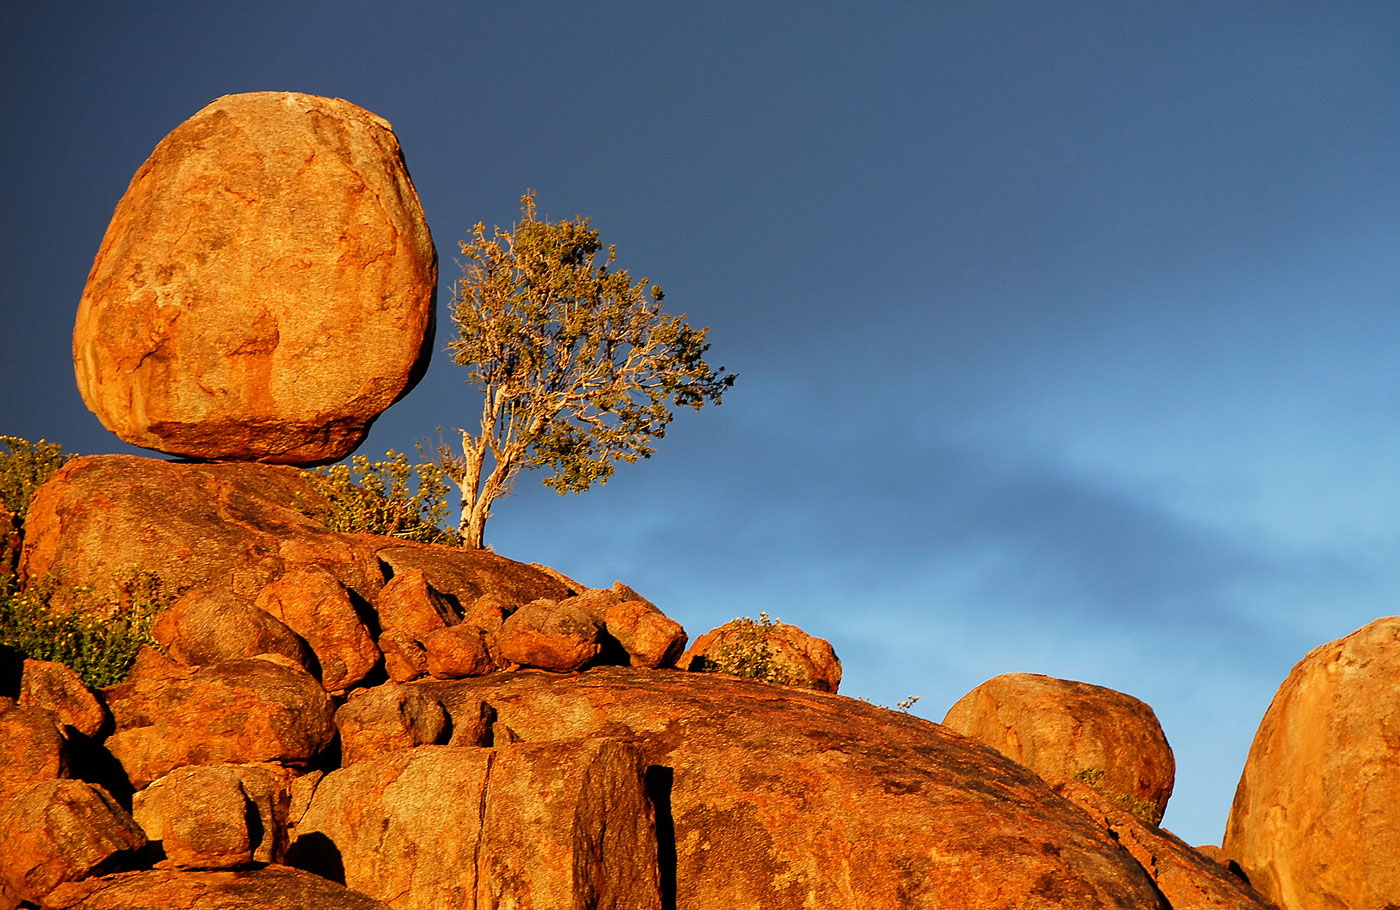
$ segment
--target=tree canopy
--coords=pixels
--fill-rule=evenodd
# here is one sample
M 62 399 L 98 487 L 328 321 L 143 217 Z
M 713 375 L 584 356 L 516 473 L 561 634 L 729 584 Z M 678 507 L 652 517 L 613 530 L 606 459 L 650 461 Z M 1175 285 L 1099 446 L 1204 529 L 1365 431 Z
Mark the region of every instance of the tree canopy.
M 508 491 L 521 468 L 546 468 L 544 483 L 560 493 L 582 492 L 612 476 L 616 462 L 650 457 L 673 417 L 671 408 L 718 404 L 737 378 L 705 363 L 707 332 L 662 311 L 662 288 L 615 267 L 615 247 L 604 245 L 586 217 L 552 223 L 537 216 L 534 192 L 522 196 L 522 218 L 510 231 L 476 224 L 470 240 L 461 242 L 463 276 L 456 284 L 452 313 L 458 336 L 450 345 L 455 362 L 470 369 L 469 382 L 482 393 L 482 414 L 477 432 L 461 429 L 461 451 L 439 445 L 440 461 L 461 491 L 461 542 L 466 547 L 482 548 L 484 526 L 494 499 Z

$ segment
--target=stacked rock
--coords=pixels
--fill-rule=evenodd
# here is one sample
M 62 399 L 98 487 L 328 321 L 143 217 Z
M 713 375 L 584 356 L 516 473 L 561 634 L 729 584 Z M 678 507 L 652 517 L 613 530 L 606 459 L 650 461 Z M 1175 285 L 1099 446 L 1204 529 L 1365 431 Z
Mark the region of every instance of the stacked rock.
M 437 267 L 435 247 L 390 123 L 346 101 L 294 93 L 262 92 L 222 96 L 168 134 L 138 171 L 118 205 L 96 257 L 78 311 L 72 351 L 83 400 L 108 429 L 132 444 L 195 459 L 253 461 L 306 465 L 336 461 L 356 449 L 376 417 L 413 387 L 426 370 L 433 337 Z

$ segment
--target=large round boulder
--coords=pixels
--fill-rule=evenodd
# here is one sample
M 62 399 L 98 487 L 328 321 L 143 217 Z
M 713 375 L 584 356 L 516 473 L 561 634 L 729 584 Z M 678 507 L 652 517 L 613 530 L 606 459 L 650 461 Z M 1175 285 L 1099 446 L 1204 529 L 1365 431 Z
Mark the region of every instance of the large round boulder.
M 1400 906 L 1400 714 L 1400 617 L 1381 618 L 1348 636 L 1313 650 L 1300 661 L 1280 686 L 1257 731 L 1237 789 L 1222 848 L 1261 893 L 1288 910 L 1343 907 L 1353 910 L 1372 910 Z
M 334 461 L 356 449 L 376 417 L 422 378 L 432 347 L 437 254 L 395 136 L 385 120 L 346 101 L 279 91 L 222 96 L 170 133 L 135 174 L 107 229 L 81 298 L 74 335 L 74 363 L 81 395 L 105 426 L 130 443 L 188 457 L 306 464 Z
M 997 676 L 973 689 L 948 710 L 943 725 L 985 743 L 1054 784 L 1078 778 L 1159 819 L 1174 787 L 1175 759 L 1152 708 L 1136 698 L 1109 688 L 1036 674 L 1014 673 Z

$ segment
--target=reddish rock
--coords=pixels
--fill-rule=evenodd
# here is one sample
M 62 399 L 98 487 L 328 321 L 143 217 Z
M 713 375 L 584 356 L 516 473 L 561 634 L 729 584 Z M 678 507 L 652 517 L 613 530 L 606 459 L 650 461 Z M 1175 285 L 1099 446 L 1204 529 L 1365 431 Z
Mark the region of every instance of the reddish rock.
M 78 310 L 73 343 L 75 372 L 84 401 L 106 427 L 129 443 L 196 458 L 308 464 L 335 461 L 356 449 L 375 418 L 419 381 L 431 354 L 436 278 L 436 252 L 394 134 L 386 121 L 343 100 L 278 91 L 222 96 L 167 135 L 137 172 L 116 210 L 92 267 Z
M 1174 910 L 1275 910 L 1274 906 L 1242 880 L 1231 874 L 1220 864 L 1182 841 L 1170 832 L 1146 823 L 1099 792 L 1081 783 L 1070 781 L 1054 785 L 1055 790 L 1075 802 L 1111 835 L 1148 873 Z
M 141 676 L 104 691 L 118 731 L 106 740 L 106 747 L 123 767 L 137 789 L 181 766 L 201 764 L 244 763 L 269 761 L 302 766 L 313 760 L 332 742 L 335 732 L 332 701 L 318 682 L 302 669 L 259 659 L 232 662 L 165 675 Z
M 76 780 L 53 780 L 36 783 L 16 796 L 0 810 L 0 878 L 13 895 L 37 903 L 60 884 L 103 872 L 146 843 L 134 820 L 102 788 Z
M 49 712 L 59 722 L 88 737 L 95 737 L 105 726 L 109 716 L 107 710 L 75 672 L 61 663 L 28 659 L 24 659 L 18 703 Z
M 687 635 L 680 624 L 669 618 L 651 603 L 620 582 L 615 582 L 611 590 L 593 590 L 562 602 L 582 609 L 594 618 L 623 652 L 615 662 L 653 669 L 673 666 L 686 648 Z
M 405 633 L 421 643 L 432 631 L 459 623 L 461 619 L 460 613 L 451 602 L 428 583 L 423 570 L 411 569 L 396 573 L 386 584 L 374 604 L 382 631 Z
M 390 683 L 357 692 L 335 712 L 335 722 L 340 734 L 342 767 L 395 751 L 442 742 L 448 731 L 447 717 L 440 703 L 416 688 L 394 683 Z
M 973 689 L 949 709 L 942 724 L 993 747 L 1053 783 L 1071 780 L 1084 771 L 1102 771 L 1101 788 L 1153 804 L 1159 819 L 1173 790 L 1175 759 L 1152 709 L 1136 698 L 1107 688 L 1035 674 L 1015 673 L 996 677 Z
M 487 595 L 493 595 L 511 607 L 539 599 L 563 600 L 574 593 L 552 575 L 536 567 L 506 559 L 484 550 L 474 550 L 448 546 L 375 538 L 375 553 L 395 577 L 415 569 L 422 571 L 428 584 L 435 590 L 449 596 L 458 608 Z
M 255 606 L 249 599 L 224 588 L 191 591 L 180 597 L 157 617 L 151 631 L 156 642 L 178 661 L 191 666 L 207 666 L 232 660 L 246 659 L 265 654 L 280 654 L 309 670 L 317 665 L 306 643 L 282 621 Z
M 700 636 L 678 660 L 676 666 L 681 670 L 726 672 L 795 687 L 835 693 L 839 687 L 842 673 L 841 663 L 828 641 L 809 635 L 795 625 L 769 620 L 762 615 L 759 622 L 746 618 L 733 620 Z
M 287 625 L 310 645 L 319 663 L 322 683 L 331 693 L 342 693 L 363 680 L 379 662 L 381 655 L 368 629 L 361 620 L 346 588 L 326 569 L 315 566 L 291 571 L 263 589 L 257 597 L 256 606 Z
M 322 565 L 366 601 L 372 601 L 383 585 L 383 574 L 372 547 L 355 535 L 336 534 L 297 509 L 298 502 L 310 509 L 323 502 L 312 474 L 293 467 L 251 464 L 188 464 L 121 455 L 83 456 L 69 462 L 35 493 L 28 515 L 22 569 L 27 578 L 52 577 L 61 591 L 73 586 L 90 586 L 101 596 L 114 592 L 114 577 L 136 565 L 162 578 L 170 590 L 225 588 L 252 600 L 264 586 L 295 567 Z
M 1312 650 L 1293 669 L 1278 690 L 1257 731 L 1236 792 L 1222 847 L 1255 888 L 1285 909 L 1346 907 L 1350 910 L 1377 910 L 1400 905 L 1400 824 L 1396 823 L 1400 792 L 1400 617 L 1380 618 L 1352 634 Z
M 462 623 L 474 627 L 487 634 L 489 641 L 499 634 L 506 617 L 517 608 L 518 604 L 509 604 L 500 595 L 488 594 L 468 603 L 464 609 Z
M 11 698 L 0 697 L 0 808 L 8 800 L 36 783 L 69 776 L 69 746 L 54 721 L 54 715 L 40 708 L 18 703 Z
M 655 833 L 638 754 L 631 746 L 597 740 L 517 745 L 495 750 L 429 746 L 372 759 L 327 775 L 318 787 L 289 852 L 290 860 L 314 872 L 343 869 L 347 886 L 387 901 L 398 910 L 435 910 L 442 907 L 639 908 L 659 910 Z
M 423 641 L 426 655 L 428 673 L 437 679 L 452 679 L 483 675 L 497 668 L 489 650 L 484 633 L 476 627 L 464 623 L 432 631 Z
M 580 669 L 595 659 L 601 651 L 601 627 L 588 612 L 568 602 L 537 600 L 519 608 L 505 621 L 497 639 L 498 652 L 506 660 L 518 665 L 561 672 L 569 672 Z
M 169 866 L 192 869 L 224 869 L 244 866 L 252 863 L 254 846 L 248 823 L 250 804 L 236 772 L 228 766 L 192 766 L 174 770 L 134 796 L 133 815 L 149 841 L 159 842 Z
M 416 637 L 407 632 L 391 631 L 381 634 L 378 640 L 378 646 L 384 657 L 386 671 L 392 681 L 401 683 L 424 677 L 428 672 L 428 663 L 426 650 Z
M 150 910 L 155 907 L 170 910 L 390 910 L 388 905 L 318 876 L 300 870 L 275 865 L 264 868 L 240 871 L 192 871 L 160 869 L 111 875 L 63 885 L 50 894 L 43 905 L 44 910 Z
M 1165 906 L 1147 874 L 1089 816 L 1051 792 L 1038 776 L 994 752 L 935 724 L 827 693 L 776 687 L 714 674 L 651 672 L 632 668 L 598 667 L 575 677 L 527 671 L 462 680 L 416 684 L 442 700 L 454 718 L 485 701 L 527 743 L 605 736 L 627 738 L 640 748 L 658 821 L 664 903 L 680 910 L 710 910 L 717 907 L 809 908 L 977 908 L 981 910 L 1047 910 L 1053 908 L 1146 910 Z

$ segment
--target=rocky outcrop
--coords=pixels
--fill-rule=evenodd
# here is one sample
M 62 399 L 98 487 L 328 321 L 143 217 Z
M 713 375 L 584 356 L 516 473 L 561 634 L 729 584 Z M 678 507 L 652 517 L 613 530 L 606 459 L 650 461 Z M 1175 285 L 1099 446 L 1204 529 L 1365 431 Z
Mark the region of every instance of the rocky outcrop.
M 396 910 L 435 910 L 442 907 L 498 906 L 659 910 L 655 833 L 638 754 L 628 746 L 596 740 L 509 746 L 498 750 L 427 746 L 368 759 L 326 776 L 317 788 L 289 851 L 289 862 L 345 882 L 347 886 L 385 901 Z
M 332 701 L 316 679 L 294 664 L 279 664 L 262 658 L 191 669 L 174 667 L 165 672 L 140 675 L 120 685 L 103 690 L 117 728 L 105 744 L 137 789 L 185 765 L 264 762 L 306 766 L 329 746 L 335 736 Z
M 101 788 L 76 780 L 49 780 L 32 785 L 4 805 L 0 812 L 0 882 L 14 896 L 37 903 L 61 884 L 104 872 L 110 865 L 145 845 L 144 835 L 129 814 Z
M 169 134 L 135 174 L 107 229 L 80 302 L 73 341 L 74 367 L 84 401 L 108 429 L 132 444 L 198 458 L 309 464 L 338 460 L 357 448 L 375 418 L 419 381 L 431 353 L 437 264 L 435 249 L 395 137 L 387 121 L 342 100 L 279 91 L 220 97 Z
M 133 814 L 149 841 L 160 844 L 167 864 L 177 868 L 200 869 L 226 869 L 249 865 L 253 860 L 254 842 L 248 823 L 250 805 L 237 774 L 230 766 L 192 766 L 175 769 L 134 796 Z
M 44 910 L 149 910 L 153 908 L 204 910 L 357 910 L 388 910 L 388 905 L 318 876 L 296 869 L 273 865 L 263 868 L 240 871 L 190 871 L 161 869 L 112 875 L 62 886 L 50 894 L 43 905 Z
M 449 734 L 448 720 L 442 705 L 419 689 L 391 682 L 371 689 L 358 692 L 336 711 L 334 719 L 340 735 L 341 747 L 341 766 L 346 767 L 366 759 L 418 746 L 444 742 Z
M 529 671 L 459 681 L 414 683 L 444 703 L 454 719 L 485 701 L 526 744 L 604 736 L 629 738 L 641 750 L 657 815 L 663 904 L 685 910 L 736 908 L 874 907 L 1075 908 L 1157 908 L 1166 906 L 1144 871 L 1086 814 L 1050 792 L 1039 777 L 980 745 L 926 721 L 824 693 L 784 688 L 714 674 L 670 673 L 607 667 L 573 677 Z
M 1056 784 L 1089 772 L 1100 781 L 1103 789 L 1151 804 L 1160 819 L 1174 786 L 1175 760 L 1153 710 L 1138 699 L 1108 688 L 1035 674 L 1015 673 L 996 677 L 973 689 L 949 709 L 942 724 L 986 744 Z
M 333 532 L 307 513 L 322 514 L 327 506 L 312 473 L 288 466 L 253 464 L 189 464 L 118 455 L 74 458 L 35 493 L 27 518 L 22 573 L 28 578 L 52 577 L 61 592 L 74 585 L 90 586 L 101 596 L 115 592 L 115 578 L 135 564 L 160 577 L 169 589 L 225 589 L 253 601 L 265 586 L 300 568 L 320 566 L 362 602 L 375 605 L 385 581 L 385 565 L 396 575 L 410 568 L 422 568 L 430 584 L 465 604 L 490 593 L 512 604 L 568 596 L 566 587 L 543 571 L 489 553 L 439 545 L 410 544 L 391 538 Z
M 682 670 L 720 672 L 762 679 L 792 686 L 834 693 L 838 690 L 842 673 L 841 664 L 829 642 L 808 634 L 796 626 L 768 619 L 762 615 L 757 622 L 747 617 L 731 621 L 700 636 L 679 659 L 676 665 Z
M 561 602 L 538 600 L 518 608 L 505 620 L 497 639 L 500 656 L 513 664 L 561 672 L 575 671 L 587 665 L 600 655 L 602 627 L 589 613 L 569 600 Z
M 1400 825 L 1396 825 L 1396 806 L 1400 804 L 1400 686 L 1400 617 L 1381 618 L 1346 637 L 1314 649 L 1297 664 L 1279 688 L 1258 729 L 1239 782 L 1222 846 L 1226 856 L 1240 867 L 1255 888 L 1287 910 L 1345 907 L 1349 910 L 1377 910 L 1400 905 Z
M 687 636 L 682 626 L 668 617 L 653 604 L 619 581 L 608 590 L 590 590 L 563 602 L 589 614 L 604 631 L 602 647 L 607 657 L 607 662 L 653 669 L 673 666 L 685 649 Z

